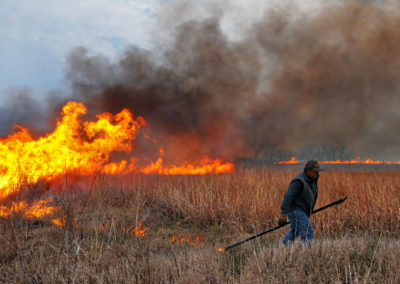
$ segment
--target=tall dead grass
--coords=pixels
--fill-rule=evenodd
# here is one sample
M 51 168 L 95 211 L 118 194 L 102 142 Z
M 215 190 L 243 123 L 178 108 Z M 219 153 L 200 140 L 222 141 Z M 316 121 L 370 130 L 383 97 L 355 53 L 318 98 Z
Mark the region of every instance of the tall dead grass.
M 216 247 L 228 245 L 276 224 L 283 196 L 291 179 L 298 172 L 277 170 L 244 170 L 233 174 L 198 176 L 145 176 L 141 175 L 113 176 L 98 175 L 85 179 L 71 176 L 68 180 L 53 185 L 53 190 L 45 193 L 54 197 L 63 209 L 59 214 L 67 217 L 66 227 L 54 227 L 49 220 L 27 220 L 19 216 L 0 220 L 0 281 L 10 283 L 166 283 L 233 283 L 341 283 L 373 282 L 398 283 L 400 279 L 399 245 L 400 227 L 400 175 L 395 171 L 327 171 L 322 173 L 319 182 L 319 196 L 317 208 L 347 195 L 349 199 L 344 203 L 312 216 L 317 238 L 310 249 L 298 243 L 287 247 L 280 245 L 285 229 L 247 243 L 235 249 L 221 254 L 216 252 Z M 173 243 L 169 240 L 176 233 L 205 234 L 199 245 Z M 139 238 L 124 232 L 122 228 L 135 227 L 141 220 L 149 230 L 147 238 Z
M 263 171 L 251 170 L 244 170 L 234 174 L 198 176 L 146 176 L 110 177 L 102 181 L 91 196 L 91 203 L 104 206 L 120 202 L 128 202 L 130 206 L 134 207 L 139 219 L 156 219 L 148 221 L 153 222 L 160 220 L 166 222 L 195 224 L 202 226 L 215 225 L 247 232 L 252 230 L 264 228 L 275 224 L 280 211 L 280 206 L 289 183 L 297 171 L 289 171 L 267 170 Z M 346 196 L 348 200 L 342 204 L 314 215 L 312 219 L 320 234 L 333 236 L 351 232 L 356 233 L 362 230 L 392 234 L 398 234 L 400 227 L 400 175 L 395 171 L 327 171 L 322 173 L 319 182 L 319 195 L 316 208 Z

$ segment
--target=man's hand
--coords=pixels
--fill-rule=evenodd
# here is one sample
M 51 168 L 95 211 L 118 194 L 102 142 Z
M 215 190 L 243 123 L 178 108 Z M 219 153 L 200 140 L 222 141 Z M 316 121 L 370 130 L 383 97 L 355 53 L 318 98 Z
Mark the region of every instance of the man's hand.
M 287 223 L 288 223 L 288 219 L 286 214 L 281 214 L 280 218 L 279 216 L 278 224 L 279 226 L 284 225 Z

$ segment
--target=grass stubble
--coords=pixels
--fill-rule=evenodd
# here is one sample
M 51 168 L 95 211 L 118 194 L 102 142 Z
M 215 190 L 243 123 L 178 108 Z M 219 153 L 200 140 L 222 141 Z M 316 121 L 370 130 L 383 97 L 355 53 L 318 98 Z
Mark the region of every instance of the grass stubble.
M 291 170 L 241 170 L 232 174 L 197 176 L 151 176 L 138 175 L 112 176 L 94 175 L 85 181 L 72 175 L 43 194 L 52 196 L 62 209 L 58 214 L 67 218 L 65 226 L 54 226 L 49 219 L 28 220 L 19 215 L 0 219 L 0 282 L 5 283 L 400 283 L 400 176 L 397 171 L 349 171 L 329 170 L 322 173 L 319 183 L 319 197 L 316 208 L 348 195 L 348 200 L 344 203 L 311 216 L 315 231 L 315 239 L 310 249 L 297 241 L 290 246 L 283 246 L 280 241 L 288 228 L 284 228 L 225 252 L 220 253 L 215 250 L 276 225 L 283 196 L 291 179 L 298 172 Z M 203 234 L 199 244 L 171 242 L 171 237 L 176 234 L 196 236 Z M 148 230 L 145 238 L 138 237 L 122 229 L 138 227 L 140 220 Z

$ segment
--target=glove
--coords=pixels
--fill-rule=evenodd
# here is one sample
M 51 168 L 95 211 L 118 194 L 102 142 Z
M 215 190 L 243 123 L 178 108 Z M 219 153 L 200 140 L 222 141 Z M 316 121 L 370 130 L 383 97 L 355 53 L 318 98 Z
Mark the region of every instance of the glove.
M 284 225 L 287 223 L 288 223 L 288 219 L 286 214 L 281 214 L 280 218 L 279 216 L 278 224 L 279 226 Z

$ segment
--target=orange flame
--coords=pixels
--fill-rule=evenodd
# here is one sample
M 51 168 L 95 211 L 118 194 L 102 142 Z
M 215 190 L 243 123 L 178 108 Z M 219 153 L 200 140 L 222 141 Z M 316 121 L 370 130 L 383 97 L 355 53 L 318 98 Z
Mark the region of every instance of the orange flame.
M 163 166 L 163 161 L 161 157 L 154 163 L 140 170 L 141 173 L 148 174 L 174 175 L 202 175 L 214 173 L 216 174 L 223 173 L 229 173 L 234 172 L 235 169 L 233 163 L 224 163 L 219 159 L 212 160 L 206 156 L 200 161 L 200 165 L 194 165 L 187 162 L 180 166 L 174 165 Z
M 52 223 L 57 226 L 64 227 L 66 225 L 67 221 L 65 215 L 64 217 L 56 218 L 52 220 Z
M 226 250 L 223 248 L 218 248 L 217 251 L 220 252 L 224 252 Z
M 4 199 L 13 193 L 19 191 L 21 185 L 37 183 L 42 176 L 47 182 L 63 175 L 68 171 L 75 171 L 82 175 L 87 175 L 100 170 L 107 174 L 124 174 L 136 172 L 146 174 L 179 175 L 201 175 L 213 173 L 226 173 L 235 171 L 233 163 L 224 163 L 219 159 L 212 160 L 206 156 L 196 165 L 186 162 L 182 165 L 163 165 L 164 148 L 160 149 L 161 158 L 147 166 L 137 166 L 137 157 L 131 157 L 130 162 L 123 160 L 118 163 L 110 163 L 109 159 L 112 152 L 117 151 L 131 151 L 133 147 L 133 141 L 145 123 L 144 119 L 139 117 L 135 120 L 130 112 L 126 109 L 115 115 L 108 113 L 97 115 L 97 121 L 82 121 L 81 117 L 86 114 L 87 110 L 83 104 L 71 101 L 67 103 L 63 108 L 60 118 L 54 131 L 41 138 L 33 139 L 29 131 L 21 126 L 16 126 L 17 131 L 6 138 L 0 138 L 0 200 Z
M 136 228 L 130 229 L 123 228 L 123 231 L 127 233 L 132 232 L 135 236 L 145 238 L 147 236 L 148 232 L 147 232 L 149 228 L 148 227 L 144 228 L 142 228 L 143 224 L 142 222 L 139 222 L 137 227 Z
M 127 228 L 122 228 L 122 230 L 126 233 L 131 233 L 138 237 L 142 237 L 143 238 L 147 237 L 148 232 L 147 232 L 149 228 L 142 228 L 143 224 L 142 222 L 139 222 L 137 227 L 135 228 L 131 228 L 125 229 Z M 103 232 L 110 229 L 110 225 L 106 224 L 105 225 L 99 224 L 97 225 L 93 225 L 85 227 L 88 229 L 95 230 L 101 232 Z M 64 215 L 64 217 L 53 219 L 52 222 L 54 225 L 64 227 L 66 224 L 66 218 Z M 78 225 L 75 226 L 79 227 Z M 75 222 L 77 221 L 76 219 Z
M 11 206 L 7 207 L 3 205 L 0 206 L 0 217 L 7 218 L 11 216 L 16 214 L 20 214 L 26 218 L 38 218 L 53 214 L 61 208 L 57 206 L 47 205 L 47 200 L 41 200 L 30 205 L 25 201 L 18 202 L 13 202 Z
M 400 161 L 395 162 L 389 161 L 383 161 L 377 160 L 375 161 L 371 159 L 361 160 L 360 157 L 355 158 L 357 159 L 347 160 L 343 160 L 345 161 L 338 159 L 340 160 L 330 161 L 323 161 L 319 163 L 322 164 L 374 164 L 376 165 L 385 164 L 389 165 L 394 164 L 400 164 Z
M 174 235 L 171 239 L 171 242 L 174 242 L 182 244 L 185 243 L 191 244 L 193 246 L 198 246 L 204 235 L 202 232 L 200 235 L 198 235 L 192 242 L 192 238 L 191 234 L 189 234 L 185 237 L 182 233 Z
M 109 163 L 105 165 L 103 171 L 107 174 L 126 174 L 134 172 L 139 172 L 145 174 L 174 175 L 201 175 L 212 174 L 231 173 L 235 171 L 235 167 L 233 163 L 224 163 L 219 159 L 213 160 L 207 157 L 203 158 L 198 165 L 191 163 L 187 161 L 182 165 L 170 165 L 164 166 L 162 157 L 158 158 L 156 162 L 151 162 L 151 164 L 147 166 L 141 167 L 136 166 L 136 158 L 132 156 L 130 165 L 125 159 L 119 163 Z
M 137 135 L 140 129 L 145 123 L 144 119 L 140 117 L 136 120 L 132 119 L 132 114 L 126 109 L 115 115 L 105 113 L 97 116 L 97 121 L 91 122 L 82 122 L 80 117 L 86 113 L 86 108 L 82 103 L 70 102 L 63 106 L 62 117 L 58 122 L 54 132 L 36 140 L 32 138 L 27 129 L 17 125 L 18 131 L 4 139 L 0 139 L 0 172 L 2 176 L 0 183 L 0 199 L 3 199 L 15 191 L 22 182 L 31 183 L 36 183 L 41 176 L 49 180 L 63 174 L 68 170 L 78 170 L 82 174 L 89 174 L 100 168 L 109 158 L 111 151 L 132 151 L 132 141 Z
M 291 157 L 291 159 L 287 161 L 282 161 L 274 162 L 274 164 L 298 164 L 301 162 L 297 160 L 296 159 L 295 157 Z
M 129 164 L 124 160 L 119 163 L 110 163 L 105 165 L 103 170 L 107 174 L 125 174 L 135 172 L 139 172 L 145 174 L 176 175 L 198 175 L 228 173 L 234 172 L 235 168 L 233 163 L 224 163 L 219 159 L 212 160 L 208 156 L 201 159 L 198 165 L 193 164 L 187 161 L 182 165 L 170 165 L 164 166 L 162 157 L 165 156 L 165 152 L 163 148 L 160 148 L 160 153 L 161 157 L 155 162 L 151 162 L 151 164 L 147 166 L 141 167 L 136 166 L 137 158 L 131 156 L 131 163 Z
M 35 203 L 25 211 L 24 216 L 24 217 L 31 218 L 39 218 L 46 215 L 50 215 L 53 214 L 60 209 L 59 207 L 55 206 L 48 206 L 46 200 L 42 200 L 36 203 Z
M 0 217 L 6 218 L 14 214 L 19 214 L 19 213 L 24 211 L 25 208 L 26 210 L 27 205 L 25 201 L 24 201 L 17 203 L 13 202 L 10 208 L 3 205 L 0 206 Z
M 357 158 L 349 160 L 339 160 L 341 159 L 335 160 L 319 161 L 320 164 L 365 164 L 384 165 L 400 165 L 400 161 L 389 161 L 383 160 L 385 161 L 368 159 L 363 160 L 359 157 L 357 157 Z M 298 161 L 295 157 L 290 157 L 292 158 L 288 161 L 282 161 L 274 162 L 274 164 L 298 164 L 302 161 Z

